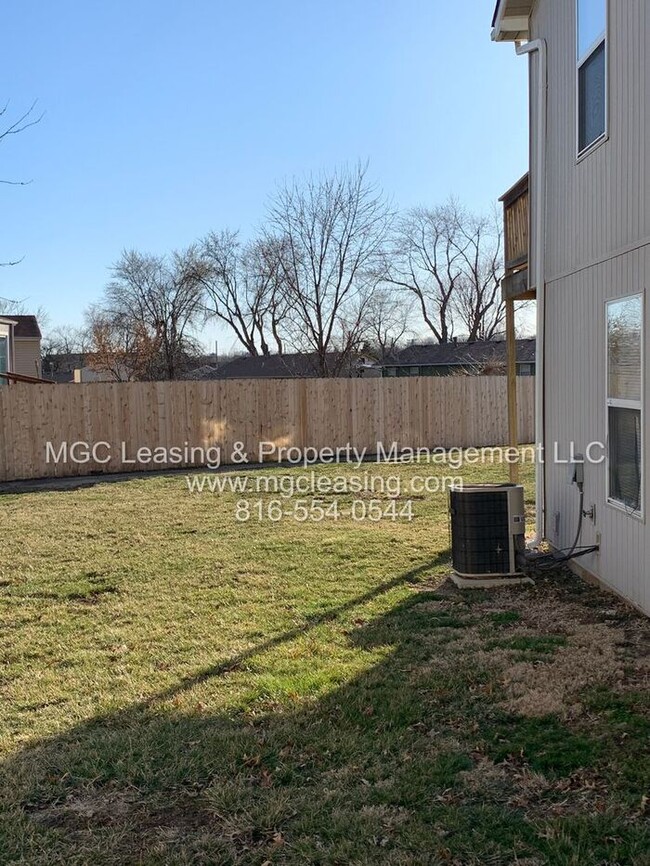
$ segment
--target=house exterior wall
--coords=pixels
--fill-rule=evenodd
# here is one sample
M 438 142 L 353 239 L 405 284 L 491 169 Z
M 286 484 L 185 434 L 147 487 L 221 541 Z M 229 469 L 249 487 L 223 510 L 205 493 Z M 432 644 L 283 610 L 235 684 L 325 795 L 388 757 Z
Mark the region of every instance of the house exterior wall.
M 41 377 L 41 363 L 40 340 L 36 339 L 16 338 L 14 350 L 14 372 L 26 376 Z
M 548 123 L 547 158 L 545 400 L 546 480 L 546 535 L 558 547 L 569 548 L 575 535 L 579 509 L 578 489 L 569 482 L 569 467 L 554 461 L 556 445 L 560 457 L 568 457 L 571 441 L 579 454 L 593 441 L 606 442 L 606 373 L 605 302 L 611 299 L 645 291 L 650 271 L 650 147 L 650 63 L 645 50 L 650 41 L 650 9 L 644 0 L 610 1 L 608 37 L 609 81 L 608 139 L 580 161 L 576 155 L 576 10 L 574 0 L 538 0 L 531 21 L 531 38 L 545 38 L 548 48 Z M 585 509 L 595 505 L 595 520 L 584 519 L 581 544 L 601 543 L 601 551 L 580 560 L 583 567 L 650 614 L 650 532 L 647 519 L 629 514 L 607 503 L 607 463 L 585 465 Z M 648 473 L 650 440 L 644 414 L 644 469 L 643 489 L 646 515 L 650 512 Z M 645 352 L 644 413 L 650 409 L 649 351 Z M 535 140 L 536 87 L 531 85 L 531 149 Z M 646 345 L 649 332 L 647 296 L 644 304 Z
M 394 364 L 383 367 L 383 378 L 428 376 L 437 377 L 460 375 L 466 375 L 470 376 L 483 375 L 482 365 L 470 366 L 465 366 L 461 364 L 451 365 L 398 365 Z M 516 366 L 518 376 L 535 376 L 535 362 L 518 362 Z M 505 368 L 491 366 L 487 375 L 505 375 Z

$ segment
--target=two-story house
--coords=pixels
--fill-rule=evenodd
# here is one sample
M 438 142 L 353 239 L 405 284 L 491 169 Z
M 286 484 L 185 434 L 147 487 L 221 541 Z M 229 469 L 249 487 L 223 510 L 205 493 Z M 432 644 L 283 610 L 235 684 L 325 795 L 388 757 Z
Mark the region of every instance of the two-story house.
M 647 469 L 650 440 L 645 422 L 650 376 L 646 375 L 647 302 L 646 289 L 650 269 L 650 9 L 647 0 L 499 0 L 493 21 L 492 39 L 513 44 L 530 66 L 530 177 L 505 196 L 506 236 L 510 228 L 508 275 L 504 283 L 505 298 L 537 297 L 537 438 L 546 456 L 537 478 L 538 535 L 560 550 L 571 547 L 583 511 L 580 545 L 598 545 L 599 550 L 579 560 L 580 567 L 650 614 L 650 535 Z M 574 469 L 565 463 L 572 453 L 584 456 L 584 502 L 572 480 Z M 529 225 L 521 222 L 523 194 L 529 210 Z

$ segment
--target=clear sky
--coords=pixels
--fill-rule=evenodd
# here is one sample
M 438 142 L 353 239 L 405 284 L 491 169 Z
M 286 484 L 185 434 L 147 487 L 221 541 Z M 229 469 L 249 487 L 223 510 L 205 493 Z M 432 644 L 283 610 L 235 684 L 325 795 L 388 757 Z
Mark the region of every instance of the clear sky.
M 472 209 L 486 210 L 527 168 L 527 63 L 509 46 L 490 42 L 491 0 L 460 3 L 438 0 L 184 0 L 83 0 L 22 0 L 4 6 L 0 60 L 3 100 L 10 99 L 9 114 L 16 115 L 35 99 L 45 115 L 41 124 L 0 144 L 0 179 L 33 180 L 28 187 L 1 186 L 0 261 L 25 256 L 20 266 L 0 269 L 0 296 L 25 299 L 50 311 L 52 324 L 81 324 L 83 309 L 101 293 L 110 265 L 125 247 L 160 253 L 186 245 L 209 230 L 232 227 L 251 234 L 263 218 L 266 198 L 282 178 L 369 159 L 371 173 L 398 207 L 439 204 L 452 194 Z

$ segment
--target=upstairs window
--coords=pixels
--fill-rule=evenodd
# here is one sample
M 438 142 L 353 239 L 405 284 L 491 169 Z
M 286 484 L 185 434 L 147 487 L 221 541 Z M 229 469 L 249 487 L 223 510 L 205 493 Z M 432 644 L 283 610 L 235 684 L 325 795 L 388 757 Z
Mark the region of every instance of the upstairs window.
M 643 300 L 641 294 L 609 302 L 607 306 L 607 389 L 608 434 L 608 501 L 637 513 L 642 510 L 643 444 L 642 403 L 643 375 Z
M 578 155 L 582 154 L 606 135 L 607 119 L 607 0 L 577 0 L 577 36 L 578 120 Z

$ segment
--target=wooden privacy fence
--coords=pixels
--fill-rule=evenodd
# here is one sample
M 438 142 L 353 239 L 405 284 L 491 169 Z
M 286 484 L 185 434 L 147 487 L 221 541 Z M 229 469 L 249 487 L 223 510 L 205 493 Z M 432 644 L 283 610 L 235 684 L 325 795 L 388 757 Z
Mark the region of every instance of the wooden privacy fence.
M 342 448 L 349 444 L 374 454 L 380 441 L 388 451 L 394 441 L 401 448 L 470 447 L 503 445 L 508 442 L 506 378 L 500 377 L 457 377 L 442 378 L 253 380 L 56 385 L 16 385 L 0 388 L 0 481 L 166 468 L 158 462 L 136 460 L 138 449 L 173 449 L 221 447 L 222 465 L 228 464 L 238 442 L 254 463 L 261 442 L 270 442 L 279 447 Z M 517 381 L 520 441 L 526 443 L 534 440 L 534 377 L 521 377 Z M 174 466 L 204 465 L 198 453 Z M 86 461 L 86 445 L 91 455 Z

